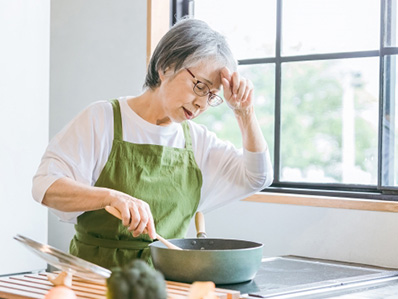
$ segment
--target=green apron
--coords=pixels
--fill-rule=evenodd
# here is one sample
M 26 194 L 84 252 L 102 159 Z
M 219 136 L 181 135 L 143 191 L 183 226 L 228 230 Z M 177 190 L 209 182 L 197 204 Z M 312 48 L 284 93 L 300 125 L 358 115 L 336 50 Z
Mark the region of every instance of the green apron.
M 95 186 L 118 190 L 148 203 L 152 212 L 157 233 L 167 239 L 185 237 L 190 221 L 196 211 L 199 202 L 202 183 L 202 176 L 194 158 L 189 128 L 186 122 L 182 123 L 185 139 L 185 148 L 181 149 L 157 145 L 143 144 L 136 144 L 123 141 L 122 124 L 119 102 L 113 99 L 112 103 L 114 118 L 114 139 L 109 157 L 97 181 Z M 152 241 L 147 234 L 134 238 L 120 220 L 101 209 L 84 213 L 78 217 L 75 227 L 76 233 L 70 244 L 70 253 L 91 262 L 109 269 L 113 267 L 120 266 L 132 259 L 141 258 L 151 263 L 150 251 L 148 246 Z

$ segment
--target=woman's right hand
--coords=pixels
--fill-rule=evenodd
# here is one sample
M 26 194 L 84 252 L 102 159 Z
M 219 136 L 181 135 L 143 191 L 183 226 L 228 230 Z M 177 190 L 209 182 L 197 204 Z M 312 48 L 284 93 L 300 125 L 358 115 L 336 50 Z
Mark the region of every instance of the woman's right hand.
M 128 195 L 124 193 L 115 190 L 111 190 L 110 199 L 110 205 L 117 209 L 121 213 L 123 225 L 127 227 L 130 232 L 132 232 L 133 236 L 137 237 L 143 233 L 146 228 L 148 234 L 152 239 L 156 239 L 156 232 L 153 217 L 151 212 L 150 207 L 146 202 Z
M 65 212 L 86 211 L 91 211 L 101 209 L 108 205 L 112 206 L 118 210 L 122 216 L 122 223 L 132 232 L 134 237 L 136 237 L 143 233 L 146 227 L 148 235 L 153 239 L 156 239 L 156 232 L 153 217 L 149 205 L 145 202 L 122 192 L 111 189 L 101 187 L 89 186 L 69 178 L 64 177 L 57 180 L 48 188 L 42 202 L 46 206 Z

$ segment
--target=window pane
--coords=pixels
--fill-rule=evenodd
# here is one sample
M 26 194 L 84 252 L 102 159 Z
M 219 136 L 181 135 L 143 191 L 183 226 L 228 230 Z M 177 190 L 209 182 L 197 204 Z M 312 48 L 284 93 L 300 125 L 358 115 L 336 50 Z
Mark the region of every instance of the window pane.
M 339 52 L 363 50 L 375 50 L 379 48 L 380 25 L 380 0 L 283 0 L 282 41 L 282 51 L 283 55 L 300 55 L 318 53 Z
M 195 18 L 204 20 L 211 26 L 226 36 L 237 59 L 254 58 L 275 56 L 276 16 L 276 0 L 247 0 L 243 3 L 239 1 L 221 0 L 201 0 L 194 2 L 194 10 Z
M 397 71 L 396 62 L 397 56 L 385 56 L 385 76 L 386 78 L 390 77 L 390 80 L 385 80 L 384 92 L 385 100 L 383 110 L 383 133 L 382 177 L 382 182 L 383 186 L 392 187 L 398 187 L 398 126 L 397 122 L 398 112 L 396 105 L 397 92 Z
M 378 107 L 378 58 L 357 58 L 326 61 L 297 62 L 283 64 L 282 69 L 281 135 L 281 181 L 325 183 L 342 183 L 371 185 L 377 185 Z
M 262 131 L 270 149 L 271 157 L 273 157 L 274 133 L 274 85 L 275 69 L 274 65 L 266 64 L 268 65 L 239 66 L 239 70 L 241 75 L 249 79 L 253 82 L 254 86 L 255 109 L 257 118 L 260 124 Z M 242 143 L 240 131 L 235 117 L 231 109 L 230 110 L 224 102 L 222 105 L 215 107 L 209 107 L 208 110 L 198 117 L 195 121 L 206 125 L 211 130 L 216 133 L 219 138 L 230 141 L 238 148 L 242 148 Z
M 396 47 L 398 44 L 397 39 L 398 41 L 397 19 L 398 9 L 396 0 L 389 0 L 391 1 L 386 1 L 385 20 L 385 37 L 384 35 L 385 43 L 384 41 L 385 46 L 391 46 Z

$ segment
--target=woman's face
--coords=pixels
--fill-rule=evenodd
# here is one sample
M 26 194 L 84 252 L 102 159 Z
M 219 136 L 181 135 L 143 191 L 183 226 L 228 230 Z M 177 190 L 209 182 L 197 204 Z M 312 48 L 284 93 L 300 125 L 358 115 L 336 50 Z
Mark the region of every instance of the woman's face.
M 220 91 L 221 83 L 220 73 L 221 69 L 219 65 L 211 61 L 206 61 L 188 69 L 195 77 L 195 78 L 185 69 L 180 70 L 176 75 L 170 70 L 165 72 L 161 71 L 159 72 L 161 83 L 159 90 L 160 100 L 163 108 L 166 115 L 171 121 L 179 123 L 183 121 L 195 118 L 208 108 L 208 95 L 204 96 L 198 96 L 193 90 L 195 84 L 198 80 L 206 84 L 209 88 L 211 92 L 216 94 Z

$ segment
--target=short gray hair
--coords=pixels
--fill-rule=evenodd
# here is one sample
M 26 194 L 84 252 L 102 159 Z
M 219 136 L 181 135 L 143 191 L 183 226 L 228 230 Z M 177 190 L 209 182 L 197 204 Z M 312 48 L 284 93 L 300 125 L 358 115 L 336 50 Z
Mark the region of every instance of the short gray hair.
M 208 59 L 220 63 L 220 66 L 226 66 L 232 71 L 236 71 L 237 67 L 237 63 L 224 36 L 211 28 L 206 22 L 200 20 L 187 18 L 181 20 L 174 25 L 162 38 L 155 49 L 149 63 L 144 88 L 156 89 L 160 84 L 159 70 L 164 71 L 168 68 L 174 69 L 174 74 L 183 68 L 189 68 L 204 60 Z

